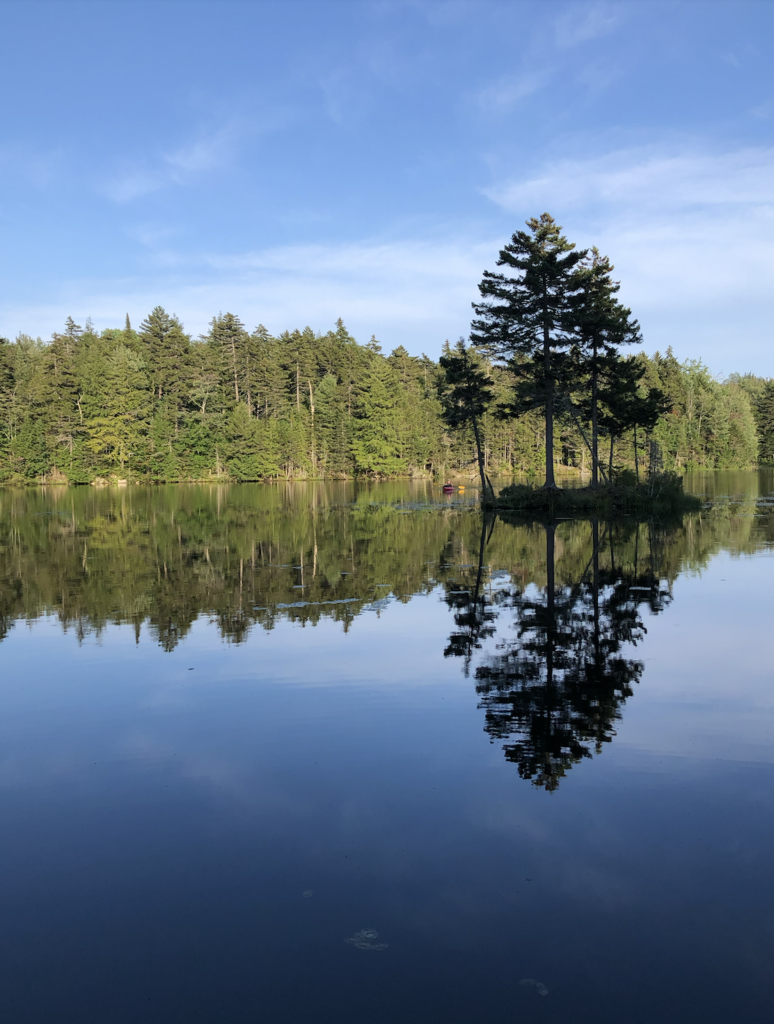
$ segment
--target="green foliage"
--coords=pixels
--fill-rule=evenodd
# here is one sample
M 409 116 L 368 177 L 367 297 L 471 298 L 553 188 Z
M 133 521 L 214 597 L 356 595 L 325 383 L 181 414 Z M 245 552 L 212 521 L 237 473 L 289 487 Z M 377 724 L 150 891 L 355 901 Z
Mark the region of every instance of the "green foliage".
M 510 412 L 517 415 L 529 409 L 545 409 L 546 433 L 545 470 L 547 487 L 554 484 L 553 422 L 557 392 L 567 380 L 568 366 L 566 352 L 572 341 L 572 299 L 581 289 L 581 278 L 576 268 L 586 256 L 586 251 L 574 252 L 574 246 L 561 233 L 561 229 L 548 213 L 527 221 L 528 232 L 518 231 L 500 252 L 497 264 L 509 268 L 511 274 L 486 271 L 480 284 L 481 302 L 473 305 L 477 317 L 472 323 L 471 338 L 476 344 L 504 359 L 514 378 L 514 399 Z
M 0 338 L 0 480 L 8 482 L 67 481 L 75 484 L 114 478 L 161 481 L 416 475 L 477 475 L 477 430 L 482 471 L 487 475 L 539 472 L 546 458 L 546 422 L 539 408 L 503 418 L 499 410 L 512 408 L 520 380 L 510 363 L 494 362 L 474 347 L 447 347 L 439 364 L 425 356 L 413 357 L 401 345 L 386 356 L 376 340 L 360 346 L 339 319 L 333 330 L 319 336 L 307 328 L 274 337 L 261 325 L 250 334 L 231 312 L 215 317 L 206 337 L 191 341 L 178 320 L 156 306 L 136 333 L 129 324 L 97 334 L 70 319 L 48 343 L 22 334 L 12 343 Z M 758 378 L 734 377 L 721 384 L 699 363 L 679 363 L 670 351 L 664 356 L 637 356 L 633 366 L 627 402 L 642 405 L 653 390 L 666 393 L 669 410 L 636 436 L 640 465 L 645 465 L 651 440 L 659 443 L 666 469 L 742 467 L 756 461 L 756 416 L 763 458 L 774 458 L 774 391 Z M 573 408 L 558 405 L 555 420 L 559 463 L 576 470 L 591 466 L 581 428 L 587 411 L 575 395 Z M 600 374 L 600 431 L 615 433 L 615 471 L 635 464 L 634 433 L 625 407 L 613 411 L 613 394 Z
M 756 404 L 757 420 L 757 427 L 759 439 L 759 459 L 765 463 L 774 463 L 774 380 L 768 380 L 761 391 Z
M 490 505 L 500 511 L 510 511 L 522 514 L 525 518 L 551 519 L 557 516 L 584 514 L 610 518 L 621 515 L 631 515 L 647 519 L 654 515 L 669 516 L 700 509 L 703 503 L 695 496 L 684 493 L 682 478 L 673 472 L 653 474 L 646 482 L 638 482 L 631 470 L 624 470 L 613 483 L 597 488 L 570 488 L 559 491 L 553 491 L 524 484 L 515 484 L 505 487 Z
M 283 619 L 310 626 L 327 619 L 346 628 L 375 601 L 391 593 L 399 602 L 442 585 L 459 605 L 477 590 L 482 518 L 468 510 L 426 509 L 407 516 L 405 509 L 433 496 L 429 482 L 323 482 L 288 486 L 222 483 L 156 487 L 0 489 L 0 639 L 15 623 L 50 615 L 79 636 L 98 633 L 110 622 L 146 627 L 164 649 L 174 649 L 200 615 L 211 618 L 226 641 L 239 643 L 254 629 L 269 631 Z M 609 541 L 600 547 L 600 570 L 645 571 L 668 588 L 681 571 L 699 572 L 721 547 L 741 553 L 770 549 L 774 536 L 771 517 L 755 518 L 755 499 L 703 509 L 656 538 L 650 525 L 637 531 L 634 519 L 611 524 Z M 588 569 L 592 553 L 590 523 L 576 519 L 557 524 L 555 562 L 549 565 L 543 528 L 508 516 L 496 526 L 486 546 L 485 562 L 506 572 L 522 592 L 529 582 L 544 589 L 553 574 L 557 586 L 573 588 Z M 718 473 L 718 493 L 728 495 L 750 483 Z
M 352 453 L 357 472 L 378 476 L 397 475 L 406 470 L 406 463 L 400 453 L 398 384 L 395 372 L 387 361 L 379 358 L 379 353 L 373 351 L 359 389 L 352 440 Z

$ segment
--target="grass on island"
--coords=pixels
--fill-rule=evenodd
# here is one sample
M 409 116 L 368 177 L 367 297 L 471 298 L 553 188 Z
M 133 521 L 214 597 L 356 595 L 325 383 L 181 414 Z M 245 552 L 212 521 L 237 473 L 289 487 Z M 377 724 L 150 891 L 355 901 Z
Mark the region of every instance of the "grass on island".
M 684 491 L 682 477 L 672 472 L 658 473 L 639 483 L 631 470 L 623 470 L 611 484 L 603 484 L 596 488 L 586 487 L 562 489 L 547 489 L 528 484 L 512 484 L 503 488 L 495 498 L 484 503 L 485 507 L 493 510 L 516 512 L 539 516 L 546 515 L 553 517 L 557 515 L 592 514 L 603 516 L 628 515 L 666 515 L 700 510 L 702 506 L 701 499 Z

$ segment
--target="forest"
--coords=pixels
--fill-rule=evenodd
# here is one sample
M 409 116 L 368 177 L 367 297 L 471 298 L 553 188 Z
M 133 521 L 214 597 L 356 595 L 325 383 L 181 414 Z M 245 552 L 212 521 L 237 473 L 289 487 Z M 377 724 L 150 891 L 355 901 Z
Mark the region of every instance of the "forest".
M 124 326 L 96 332 L 89 320 L 83 328 L 71 318 L 48 342 L 21 333 L 14 341 L 0 338 L 0 480 L 7 483 L 218 480 L 246 481 L 305 478 L 474 477 L 480 470 L 490 475 L 537 474 L 543 467 L 587 474 L 598 464 L 603 475 L 636 466 L 656 450 L 662 469 L 741 468 L 774 460 L 774 380 L 738 373 L 721 382 L 701 361 L 679 361 L 671 350 L 622 358 L 615 345 L 642 340 L 629 312 L 617 303 L 610 264 L 596 252 L 569 254 L 579 265 L 565 305 L 574 322 L 552 346 L 552 370 L 546 374 L 534 342 L 491 299 L 519 289 L 501 275 L 485 273 L 470 347 L 446 344 L 440 360 L 411 356 L 402 345 L 386 355 L 375 337 L 360 345 L 340 320 L 324 335 L 308 327 L 273 336 L 261 324 L 251 331 L 231 312 L 214 316 L 205 335 L 192 339 L 177 317 L 156 306 L 135 330 L 127 317 Z M 555 247 L 566 243 L 546 214 L 518 236 L 532 252 L 541 230 Z M 473 406 L 465 405 L 465 380 L 478 388 Z M 504 344 L 498 317 L 514 335 Z M 600 456 L 591 460 L 598 439 Z M 500 254 L 510 260 L 511 245 Z

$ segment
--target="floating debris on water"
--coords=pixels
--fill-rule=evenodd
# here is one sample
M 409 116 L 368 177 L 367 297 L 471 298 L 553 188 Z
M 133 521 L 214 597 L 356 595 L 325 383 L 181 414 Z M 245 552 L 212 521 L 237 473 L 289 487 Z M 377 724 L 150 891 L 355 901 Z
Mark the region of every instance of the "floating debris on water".
M 548 990 L 543 983 L 535 979 L 526 978 L 520 980 L 519 984 L 523 986 L 529 986 L 534 987 L 540 996 L 548 996 Z
M 349 598 L 345 599 L 334 599 L 322 601 L 301 601 L 290 603 L 278 603 L 274 606 L 279 609 L 297 608 L 311 606 L 338 605 L 351 603 L 360 601 L 360 598 Z
M 380 951 L 388 948 L 388 943 L 374 941 L 380 936 L 377 930 L 370 928 L 365 928 L 356 932 L 344 941 L 358 949 L 372 951 Z
M 313 895 L 313 890 L 309 889 L 308 890 L 304 890 L 302 894 L 302 897 L 306 899 L 311 898 Z

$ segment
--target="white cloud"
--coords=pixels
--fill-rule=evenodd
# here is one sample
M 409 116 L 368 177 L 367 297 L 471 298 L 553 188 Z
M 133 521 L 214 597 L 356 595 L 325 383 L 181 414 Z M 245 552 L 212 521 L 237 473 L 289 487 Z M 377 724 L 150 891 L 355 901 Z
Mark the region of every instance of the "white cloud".
M 622 282 L 622 295 L 643 323 L 647 349 L 673 345 L 680 356 L 703 357 L 716 372 L 750 368 L 774 375 L 774 355 L 771 301 L 774 261 L 774 148 L 750 148 L 728 153 L 668 152 L 652 148 L 620 151 L 589 159 L 559 161 L 532 177 L 504 182 L 484 191 L 487 196 L 522 220 L 548 209 L 580 245 L 596 244 L 611 257 Z
M 178 264 L 164 274 L 155 269 L 147 278 L 115 281 L 74 281 L 65 286 L 58 301 L 45 307 L 9 307 L 0 310 L 0 333 L 12 334 L 21 330 L 46 335 L 59 328 L 68 314 L 82 320 L 90 314 L 98 328 L 120 325 L 127 310 L 137 323 L 158 303 L 177 313 L 191 333 L 203 332 L 214 313 L 229 310 L 236 313 L 251 327 L 261 322 L 275 332 L 309 325 L 320 332 L 329 329 L 340 315 L 354 335 L 363 343 L 374 333 L 388 350 L 402 343 L 415 354 L 437 355 L 444 340 L 467 334 L 471 317 L 470 302 L 475 298 L 483 267 L 492 263 L 500 240 L 453 238 L 446 241 L 365 242 L 334 246 L 313 245 L 280 247 L 241 254 L 211 254 L 194 258 L 178 253 Z
M 120 173 L 105 182 L 102 189 L 105 195 L 115 203 L 122 204 L 149 194 L 163 187 L 167 183 L 162 175 L 145 170 L 134 168 Z
M 124 204 L 169 186 L 189 184 L 199 176 L 208 172 L 225 166 L 233 161 L 241 137 L 247 130 L 232 122 L 212 132 L 203 132 L 191 141 L 155 158 L 148 159 L 141 163 L 128 164 L 103 183 L 101 191 L 115 203 Z
M 27 183 L 42 190 L 57 182 L 61 176 L 67 161 L 67 152 L 62 146 L 45 150 L 36 148 L 28 142 L 17 141 L 7 143 L 0 147 L 0 171 L 3 177 L 12 177 L 21 178 Z
M 484 190 L 491 199 L 510 210 L 532 209 L 548 202 L 567 208 L 595 208 L 601 205 L 638 207 L 647 206 L 649 211 L 702 206 L 769 204 L 774 202 L 774 148 L 757 148 L 728 154 L 680 153 L 669 154 L 653 149 L 636 149 L 613 152 L 591 159 L 558 161 L 537 176 L 521 181 L 512 181 Z
M 170 170 L 171 177 L 176 181 L 184 181 L 195 175 L 221 166 L 230 161 L 234 154 L 240 132 L 235 124 L 229 124 L 212 133 L 203 134 L 193 141 L 163 156 L 164 163 Z
M 598 3 L 586 4 L 572 3 L 555 21 L 555 34 L 557 45 L 563 49 L 574 47 L 608 34 L 617 28 L 621 19 L 621 6 L 608 3 Z
M 502 76 L 479 90 L 475 96 L 477 104 L 484 112 L 498 114 L 506 113 L 523 100 L 533 95 L 549 83 L 553 69 L 546 65 L 538 69 L 526 69 L 516 74 Z
M 307 324 L 324 332 L 341 316 L 361 342 L 375 333 L 387 349 L 403 343 L 411 352 L 437 355 L 444 339 L 466 334 L 483 268 L 493 269 L 499 248 L 526 217 L 549 209 L 579 245 L 595 244 L 612 258 L 622 285 L 622 297 L 642 323 L 647 351 L 672 345 L 680 358 L 702 357 L 717 374 L 749 369 L 774 376 L 774 352 L 771 302 L 774 261 L 774 149 L 748 149 L 730 153 L 672 152 L 651 148 L 619 151 L 590 159 L 558 162 L 535 174 L 494 186 L 486 192 L 507 213 L 498 232 L 417 239 L 366 239 L 341 244 L 280 246 L 239 253 L 190 251 L 160 224 L 141 224 L 132 231 L 147 248 L 140 271 L 131 278 L 67 282 L 52 305 L 0 309 L 0 333 L 50 334 L 71 314 L 81 323 L 90 314 L 99 327 L 120 324 L 127 310 L 137 323 L 158 303 L 178 314 L 193 334 L 204 331 L 213 314 L 231 309 L 251 326 L 263 322 L 274 332 Z

